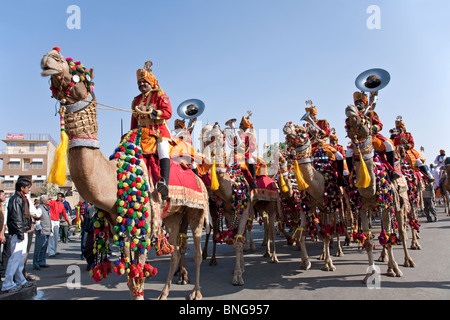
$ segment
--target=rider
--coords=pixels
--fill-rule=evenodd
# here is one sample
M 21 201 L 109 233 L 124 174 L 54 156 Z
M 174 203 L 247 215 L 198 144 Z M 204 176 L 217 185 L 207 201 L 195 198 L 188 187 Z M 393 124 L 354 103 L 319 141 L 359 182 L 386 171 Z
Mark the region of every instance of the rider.
M 338 138 L 336 134 L 335 135 L 335 130 L 333 127 L 331 130 L 331 133 L 329 137 L 330 145 L 338 151 L 341 155 L 345 155 L 345 151 L 343 146 L 338 144 Z M 344 176 L 348 176 L 349 174 L 347 166 L 345 159 L 343 160 L 344 164 L 344 168 L 343 173 Z
M 152 61 L 147 61 L 143 69 L 137 69 L 137 82 L 140 94 L 133 99 L 132 106 L 133 115 L 131 121 L 131 130 L 138 127 L 142 128 L 141 146 L 143 151 L 144 160 L 148 167 L 150 166 L 149 159 L 151 154 L 157 153 L 159 158 L 160 174 L 161 178 L 156 184 L 156 188 L 164 200 L 168 198 L 168 184 L 170 171 L 169 142 L 173 139 L 167 125 L 168 120 L 172 117 L 172 108 L 168 97 L 160 87 L 157 80 L 151 71 Z
M 389 139 L 383 136 L 380 132 L 382 130 L 383 126 L 378 115 L 374 110 L 370 110 L 366 115 L 370 119 L 372 126 L 372 143 L 375 150 L 379 153 L 385 153 L 387 161 L 392 168 L 390 171 L 390 175 L 393 180 L 397 179 L 401 177 L 400 173 L 395 165 L 395 152 L 393 142 Z M 364 92 L 354 92 L 353 96 L 355 105 L 360 112 L 364 113 L 365 110 L 370 107 L 367 96 Z
M 243 142 L 243 149 L 244 147 L 243 154 L 245 159 L 245 163 L 252 177 L 252 181 L 250 184 L 251 189 L 257 188 L 256 181 L 256 166 L 257 162 L 253 154 L 257 149 L 256 137 L 253 125 L 249 119 L 252 113 L 248 112 L 249 116 L 247 117 L 243 116 L 240 123 L 239 128 L 240 128 L 239 133 L 240 138 Z
M 397 148 L 403 149 L 406 158 L 413 168 L 418 168 L 426 176 L 433 182 L 434 178 L 427 165 L 420 159 L 420 155 L 414 148 L 414 140 L 410 132 L 406 131 L 405 123 L 402 120 L 401 116 L 398 116 L 395 122 L 397 133 L 394 138 L 394 146 Z
M 340 150 L 326 141 L 330 137 L 331 129 L 329 123 L 326 119 L 317 119 L 317 108 L 312 105 L 312 101 L 306 101 L 311 106 L 305 108 L 305 111 L 308 112 L 310 117 L 317 126 L 317 128 L 309 123 L 307 123 L 308 132 L 310 137 L 312 150 L 312 155 L 317 147 L 322 147 L 326 150 L 329 160 L 336 161 L 339 177 L 340 181 L 343 176 L 344 172 L 344 157 Z

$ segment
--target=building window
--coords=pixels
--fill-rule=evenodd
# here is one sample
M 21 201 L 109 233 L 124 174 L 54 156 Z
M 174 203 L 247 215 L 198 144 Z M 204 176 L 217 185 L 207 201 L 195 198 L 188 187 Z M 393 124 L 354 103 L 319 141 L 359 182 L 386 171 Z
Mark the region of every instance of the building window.
M 6 145 L 10 146 L 18 146 L 18 143 L 15 143 L 11 142 Z
M 33 184 L 35 187 L 40 188 L 44 187 L 45 185 L 45 181 L 41 180 L 36 180 L 38 181 L 34 181 Z
M 20 169 L 20 160 L 10 160 L 9 163 L 9 169 Z
M 34 143 L 30 143 L 29 146 L 29 150 L 30 152 L 34 152 L 35 150 L 35 144 Z
M 4 189 L 14 189 L 14 181 L 4 181 Z
M 43 169 L 43 163 L 41 162 L 32 162 L 31 164 L 31 168 L 34 169 Z

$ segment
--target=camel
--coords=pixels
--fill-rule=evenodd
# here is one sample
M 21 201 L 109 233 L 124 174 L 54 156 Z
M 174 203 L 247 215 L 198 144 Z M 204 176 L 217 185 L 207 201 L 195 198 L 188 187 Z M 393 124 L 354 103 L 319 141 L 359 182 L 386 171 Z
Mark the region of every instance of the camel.
M 117 215 L 118 186 L 120 182 L 118 178 L 118 167 L 119 159 L 112 157 L 108 161 L 99 150 L 99 141 L 97 140 L 96 99 L 91 86 L 92 69 L 89 73 L 80 63 L 69 64 L 72 59 L 62 57 L 59 48 L 55 47 L 42 58 L 41 63 L 42 72 L 40 76 L 50 76 L 53 95 L 61 104 L 60 115 L 65 119 L 65 131 L 69 139 L 68 161 L 71 178 L 82 198 L 101 210 L 111 230 L 117 225 Z M 160 245 L 164 238 L 162 222 L 170 235 L 169 239 L 170 245 L 176 248 L 177 244 L 180 222 L 183 216 L 186 216 L 194 237 L 196 273 L 195 285 L 188 299 L 202 299 L 199 282 L 201 258 L 201 247 L 200 240 L 204 222 L 208 219 L 209 211 L 206 188 L 200 179 L 196 179 L 196 183 L 201 189 L 202 200 L 194 204 L 170 198 L 170 203 L 164 202 L 156 191 L 146 166 L 142 166 L 144 180 L 148 182 L 148 201 L 145 206 L 150 214 L 146 220 L 150 228 L 142 239 L 149 241 L 156 239 Z M 162 300 L 168 297 L 172 279 L 180 257 L 180 253 L 177 249 L 172 252 L 170 268 L 165 285 L 158 298 Z M 135 300 L 142 300 L 144 296 L 143 280 L 139 283 L 129 280 L 128 284 L 131 298 Z M 144 265 L 146 258 L 146 254 L 131 254 L 130 250 L 123 250 L 121 255 Z M 76 77 L 70 71 L 76 71 Z
M 226 166 L 225 150 L 223 142 L 223 134 L 217 122 L 212 126 L 208 124 L 202 129 L 203 157 L 204 165 L 212 170 L 216 169 L 211 175 L 217 175 L 218 187 L 216 190 L 211 184 L 211 199 L 215 202 L 216 210 L 211 211 L 214 238 L 213 249 L 210 265 L 217 265 L 215 250 L 217 242 L 224 242 L 228 244 L 233 244 L 236 254 L 236 262 L 232 280 L 233 285 L 241 286 L 244 285 L 243 272 L 244 274 L 244 247 L 247 241 L 251 242 L 250 245 L 254 246 L 252 239 L 246 241 L 245 235 L 248 221 L 250 217 L 250 189 L 248 184 L 240 172 L 234 172 Z M 242 208 L 232 206 L 235 202 L 233 200 L 239 192 L 243 196 L 239 201 Z M 228 230 L 218 230 L 218 224 L 221 222 L 224 217 L 228 226 Z M 219 210 L 222 217 L 217 215 L 217 210 Z
M 346 128 L 348 137 L 351 138 L 355 154 L 360 150 L 360 158 L 364 161 L 356 161 L 354 168 L 356 170 L 357 190 L 362 202 L 362 206 L 359 212 L 362 228 L 361 240 L 368 256 L 369 267 L 362 283 L 367 283 L 374 271 L 373 245 L 371 241 L 373 237 L 369 225 L 369 216 L 377 210 L 378 202 L 376 178 L 374 168 L 374 157 L 371 133 L 368 123 L 363 120 L 362 116 L 358 111 L 356 107 L 350 105 L 346 108 L 347 124 Z M 383 238 L 380 234 L 380 242 L 383 240 L 384 247 L 388 255 L 388 266 L 387 275 L 400 277 L 403 275 L 394 258 L 392 244 L 387 240 L 390 240 L 389 235 L 392 230 L 391 223 L 393 220 L 392 210 L 394 211 L 398 226 L 399 236 L 403 246 L 405 257 L 405 261 L 404 266 L 411 267 L 416 266 L 410 256 L 406 246 L 406 233 L 404 225 L 405 212 L 409 203 L 406 180 L 402 177 L 389 185 L 389 191 L 392 192 L 392 201 L 390 206 L 382 207 L 381 219 L 382 217 Z M 359 185 L 361 181 L 364 165 L 365 165 L 369 179 L 368 183 Z M 378 178 L 387 180 L 387 174 L 385 171 L 382 176 L 378 176 Z
M 412 167 L 408 162 L 405 156 L 405 151 L 402 149 L 396 148 L 396 153 L 398 158 L 400 158 L 400 166 L 402 174 L 405 178 L 407 183 L 408 189 L 407 193 L 409 200 L 408 220 L 411 231 L 412 238 L 410 248 L 414 250 L 420 250 L 421 248 L 418 240 L 419 238 L 418 232 L 420 227 L 418 217 L 418 212 L 421 205 L 423 206 L 421 198 L 422 192 L 424 188 L 423 178 L 420 175 L 420 173 L 414 171 Z
M 325 178 L 323 174 L 315 169 L 313 165 L 312 150 L 306 126 L 297 126 L 289 122 L 284 126 L 283 131 L 286 136 L 286 141 L 289 146 L 295 149 L 296 155 L 296 159 L 300 173 L 307 185 L 306 192 L 309 194 L 311 203 L 311 212 L 315 213 L 318 209 L 320 213 L 320 221 L 322 224 L 322 232 L 324 244 L 323 252 L 320 259 L 324 259 L 325 264 L 322 270 L 327 271 L 333 271 L 337 268 L 333 264 L 330 253 L 330 244 L 335 230 L 335 224 L 337 220 L 337 210 L 342 217 L 343 212 L 340 205 L 328 204 L 328 208 L 326 208 L 325 199 Z M 304 244 L 304 237 L 300 234 L 300 243 L 302 250 L 302 261 L 301 268 L 305 270 L 309 269 L 310 265 Z M 338 251 L 337 256 L 342 255 L 342 250 L 338 237 Z M 336 184 L 332 191 L 337 198 L 339 191 Z M 302 233 L 304 230 L 304 224 L 305 218 L 302 214 Z

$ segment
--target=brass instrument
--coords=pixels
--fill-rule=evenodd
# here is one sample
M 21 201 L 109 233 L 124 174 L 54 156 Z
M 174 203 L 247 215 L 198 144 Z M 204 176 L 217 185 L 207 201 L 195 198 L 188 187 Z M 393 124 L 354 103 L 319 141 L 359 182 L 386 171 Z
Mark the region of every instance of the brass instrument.
M 365 71 L 360 74 L 355 80 L 355 84 L 357 88 L 363 92 L 370 92 L 369 106 L 364 112 L 364 114 L 367 114 L 369 110 L 374 110 L 378 99 L 378 91 L 384 88 L 389 84 L 390 80 L 390 74 L 386 70 L 378 68 L 374 68 Z

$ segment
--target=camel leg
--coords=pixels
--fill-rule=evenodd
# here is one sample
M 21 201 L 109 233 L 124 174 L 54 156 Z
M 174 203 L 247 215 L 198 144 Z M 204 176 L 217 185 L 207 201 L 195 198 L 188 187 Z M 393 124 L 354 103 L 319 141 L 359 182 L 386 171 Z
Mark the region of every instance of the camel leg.
M 420 243 L 419 245 L 418 238 L 419 238 L 416 230 L 411 226 L 410 225 L 412 237 L 411 244 L 410 248 L 413 250 L 420 250 L 421 248 Z M 413 208 L 413 212 L 411 214 L 409 219 L 412 220 L 416 215 L 414 210 Z
M 185 267 L 185 255 L 187 248 L 187 239 L 185 240 L 179 238 L 180 242 L 179 244 L 180 252 L 180 259 L 177 284 L 182 285 L 184 285 L 190 283 L 188 276 L 188 272 L 186 268 Z M 183 235 L 187 235 L 188 227 L 188 223 L 186 215 L 185 215 L 182 220 L 180 228 L 180 237 L 183 233 Z
M 322 270 L 327 271 L 332 271 L 336 270 L 336 267 L 333 265 L 330 253 L 330 246 L 331 236 L 326 236 L 324 239 L 324 243 L 325 255 L 324 260 L 325 264 Z
M 410 255 L 408 250 L 406 241 L 407 239 L 405 224 L 404 213 L 404 209 L 400 211 L 396 211 L 396 217 L 398 225 L 398 229 L 399 237 L 401 241 L 404 253 L 404 266 L 407 267 L 415 267 L 415 264 Z
M 403 275 L 399 268 L 397 263 L 394 258 L 393 249 L 391 245 L 387 245 L 385 248 L 388 254 L 388 264 L 387 275 L 390 276 L 395 276 L 400 277 Z M 390 224 L 390 215 L 388 211 L 389 210 L 383 210 L 382 215 L 382 220 L 383 228 L 388 231 Z
M 169 243 L 174 246 L 174 250 L 171 257 L 170 263 L 170 267 L 166 281 L 165 285 L 158 298 L 158 300 L 166 300 L 169 294 L 170 288 L 171 283 L 175 272 L 180 260 L 181 254 L 177 247 L 177 243 L 180 227 L 181 220 L 183 216 L 176 213 L 176 214 L 169 216 L 164 219 L 164 224 L 166 227 L 170 236 L 169 237 Z
M 204 222 L 203 219 L 203 211 L 198 209 L 192 209 L 198 212 L 195 218 L 191 219 L 190 224 L 189 222 L 193 234 L 194 248 L 194 258 L 196 274 L 195 280 L 195 284 L 192 292 L 189 296 L 189 300 L 198 300 L 202 299 L 202 295 L 200 289 L 200 268 L 202 260 L 201 239 L 202 231 Z
M 211 232 L 210 233 L 206 233 L 205 236 L 205 242 L 202 252 L 202 259 L 205 260 L 207 259 L 207 254 L 209 239 L 211 235 L 212 229 L 211 225 L 210 228 Z
M 276 215 L 276 210 L 272 210 L 268 209 L 270 210 L 269 217 L 269 231 L 270 237 L 269 235 L 269 240 L 271 243 L 272 247 L 272 251 L 271 262 L 276 263 L 280 262 L 279 261 L 276 254 L 276 248 L 275 237 L 276 239 L 275 232 L 275 224 L 274 226 Z M 270 246 L 269 249 L 270 251 Z
M 239 241 L 235 241 L 234 247 L 236 255 L 236 262 L 232 283 L 233 285 L 240 286 L 244 285 L 244 281 L 242 275 L 244 271 L 243 251 L 243 247 L 244 245 L 241 241 L 237 240 Z
M 253 250 L 253 251 L 256 249 L 252 235 L 253 219 L 251 218 L 249 218 L 247 222 L 247 226 L 246 230 L 248 234 L 248 239 L 244 245 L 243 249 L 244 251 Z
M 263 223 L 264 227 L 264 237 L 263 246 L 265 246 L 265 251 L 263 257 L 270 257 L 271 255 L 270 244 L 271 236 L 269 220 L 269 216 L 268 216 L 267 212 L 263 211 L 261 216 L 262 216 Z
M 366 251 L 368 258 L 368 263 L 369 267 L 367 272 L 363 280 L 363 283 L 366 284 L 373 274 L 373 272 L 368 270 L 373 270 L 375 266 L 373 254 L 373 248 L 370 237 L 369 220 L 369 214 L 367 206 L 362 206 L 360 214 L 362 230 L 366 236 L 366 238 L 363 244 L 364 247 Z
M 141 283 L 137 284 L 133 282 L 135 281 L 128 281 L 128 283 L 127 284 L 130 292 L 130 296 L 132 300 L 143 300 L 144 298 L 144 283 Z M 134 259 L 144 265 L 146 260 L 146 256 L 145 255 L 139 256 L 139 254 L 137 253 L 133 253 L 131 257 L 129 250 L 124 250 L 128 253 L 124 254 L 129 258 L 130 258 L 130 261 Z

